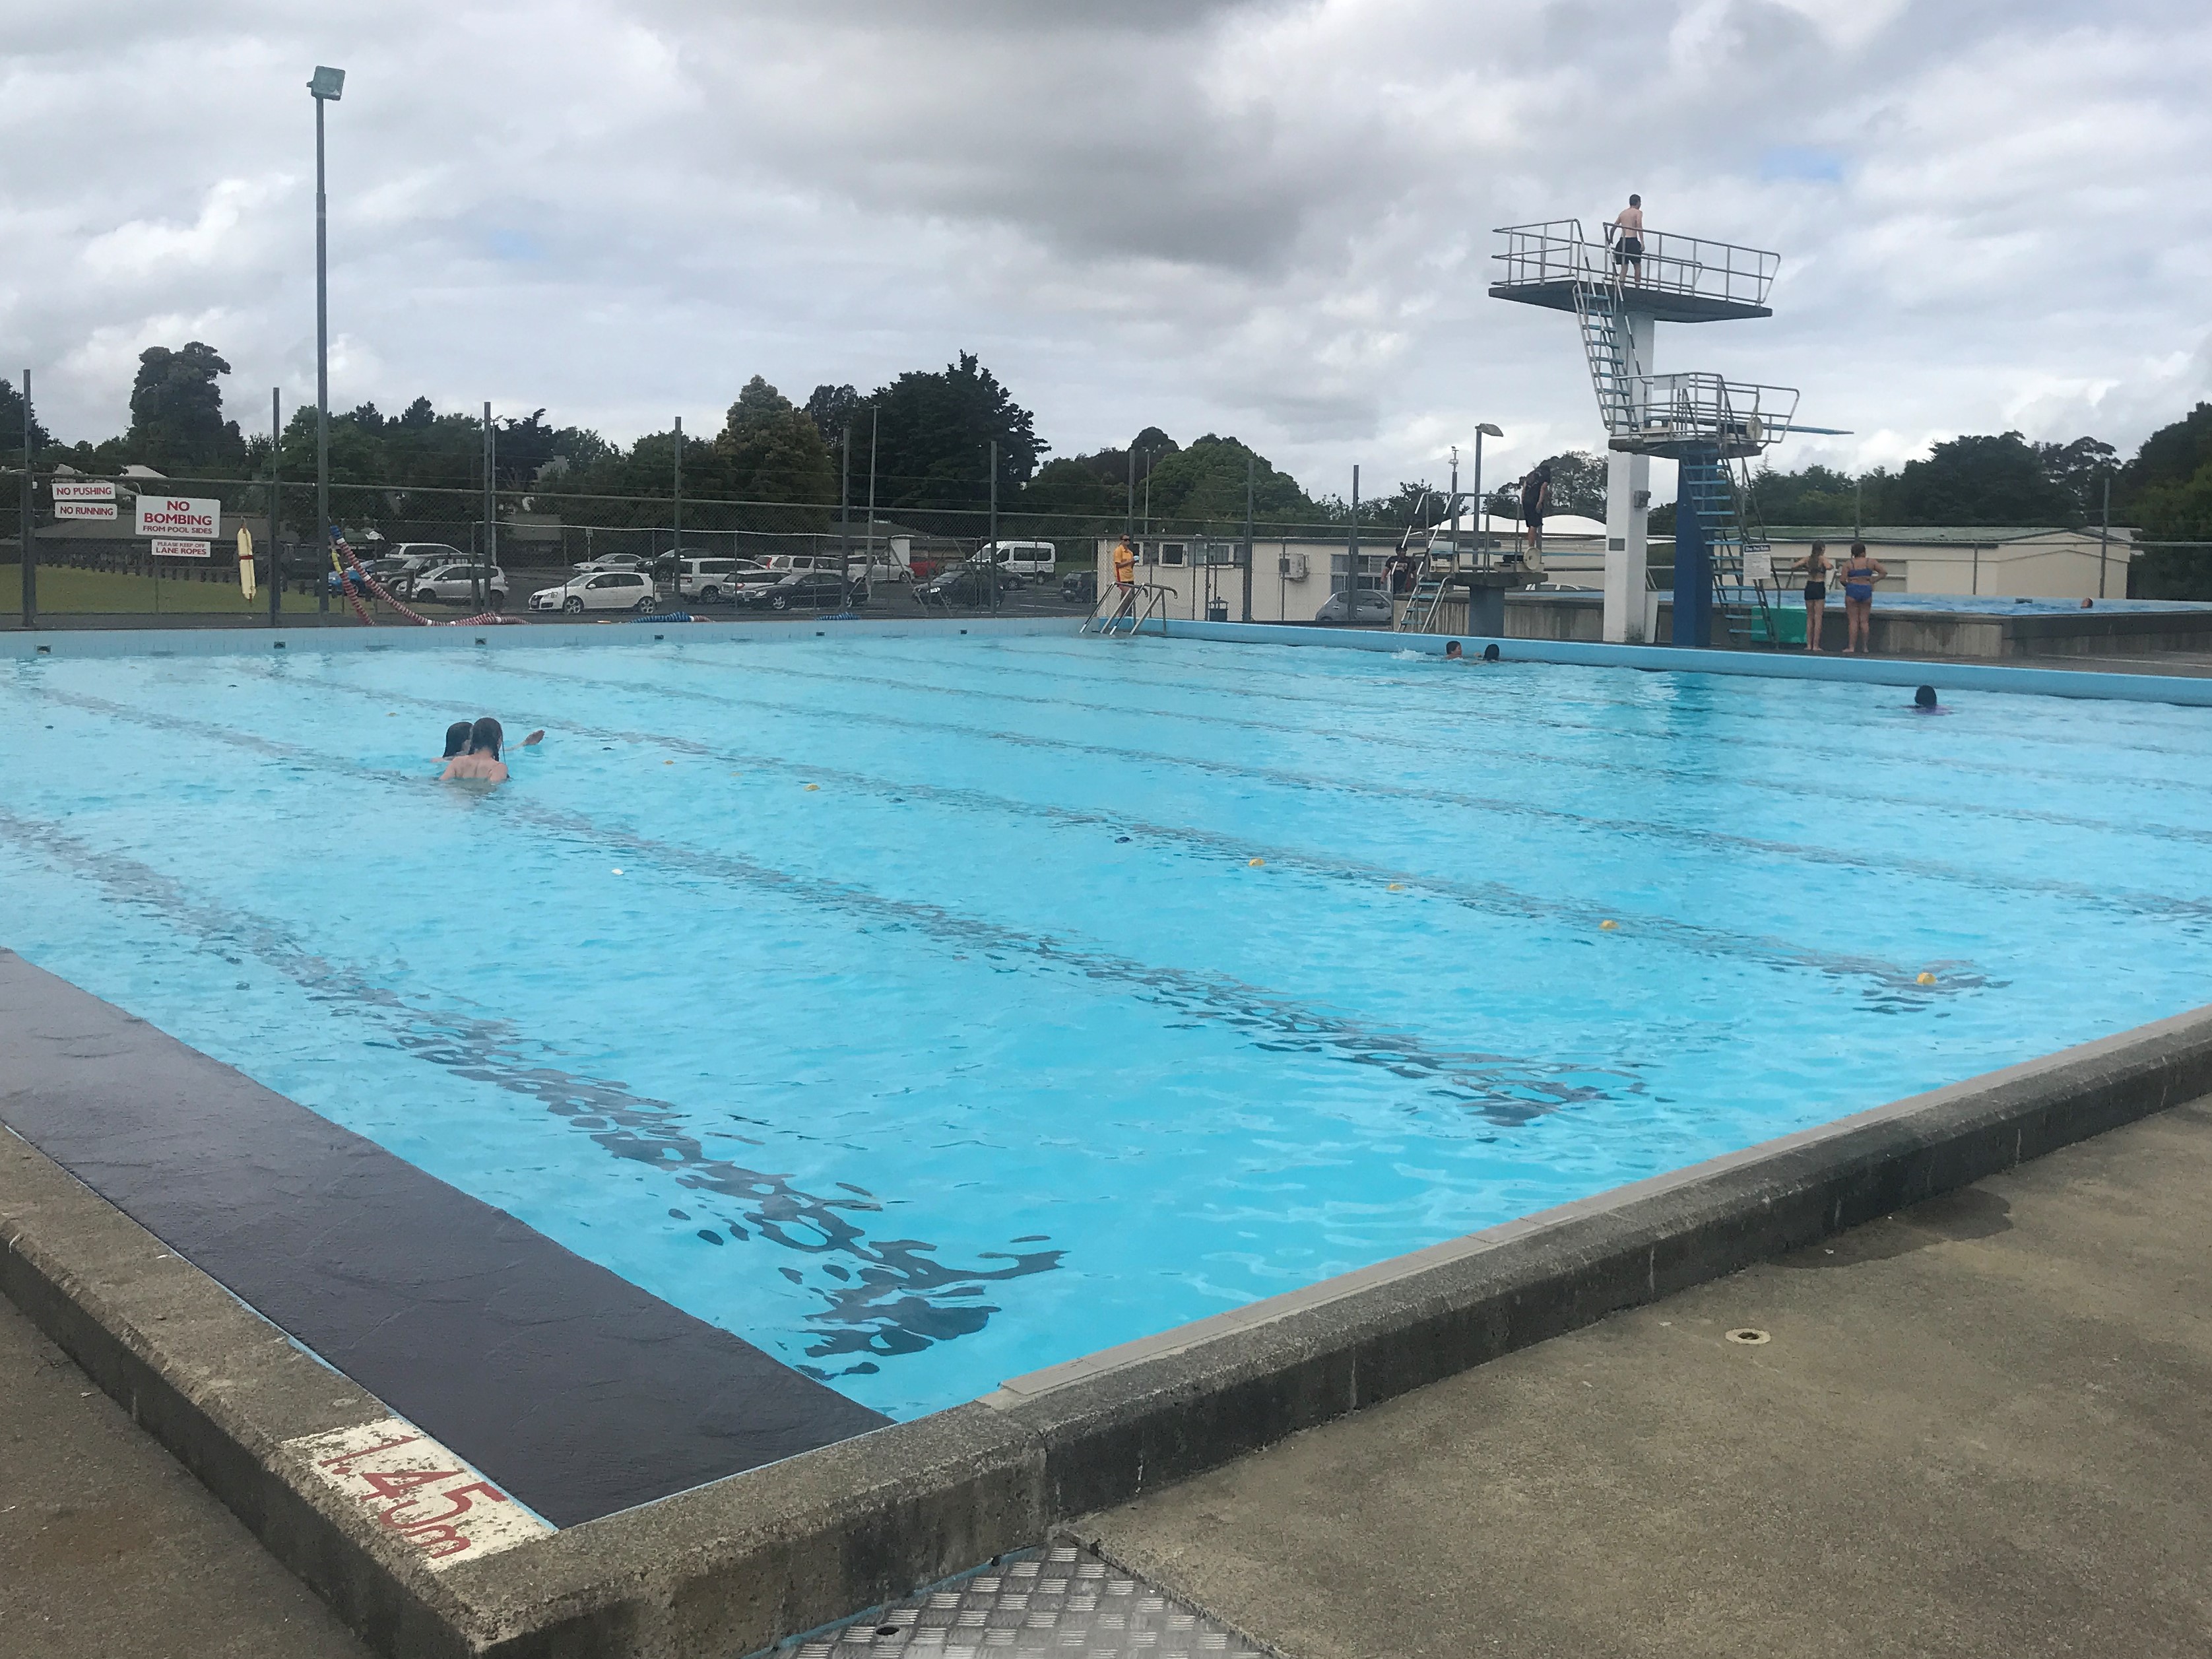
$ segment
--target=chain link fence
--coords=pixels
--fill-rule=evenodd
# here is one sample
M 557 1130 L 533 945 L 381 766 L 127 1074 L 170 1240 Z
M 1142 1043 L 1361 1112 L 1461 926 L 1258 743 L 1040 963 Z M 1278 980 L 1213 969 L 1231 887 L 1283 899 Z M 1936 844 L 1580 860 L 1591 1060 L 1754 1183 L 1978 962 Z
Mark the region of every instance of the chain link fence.
M 1058 578 L 1097 569 L 1100 548 L 1132 527 L 1144 543 L 1176 537 L 1243 548 L 1247 526 L 1236 523 L 934 507 L 869 522 L 857 506 L 848 514 L 836 505 L 562 494 L 543 488 L 497 490 L 340 484 L 329 489 L 331 526 L 362 564 L 402 556 L 495 568 L 495 604 L 526 617 L 532 592 L 566 583 L 583 563 L 625 558 L 646 562 L 661 602 L 699 605 L 675 590 L 675 557 L 721 559 L 763 567 L 849 569 L 867 578 L 863 614 L 911 614 L 923 609 L 1088 611 L 1091 602 L 1079 582 L 1063 597 Z M 314 532 L 315 489 L 313 481 L 116 477 L 112 520 L 57 517 L 53 485 L 96 482 L 41 469 L 33 473 L 33 570 L 29 605 L 24 592 L 20 469 L 0 477 L 0 625 L 161 622 L 164 625 L 329 622 L 358 626 L 361 620 Z M 945 596 L 917 593 L 934 576 L 975 558 L 995 528 L 999 543 L 1050 543 L 1056 552 L 1052 579 L 952 586 Z M 152 492 L 220 503 L 220 533 L 192 557 L 134 533 L 137 496 Z M 1257 541 L 1344 542 L 1347 526 L 1264 520 L 1249 526 Z M 235 533 L 243 527 L 253 539 L 256 593 L 249 599 L 240 580 Z M 358 595 L 373 619 L 405 622 L 385 600 L 364 591 Z M 1384 526 L 1366 526 L 1364 552 L 1386 550 Z

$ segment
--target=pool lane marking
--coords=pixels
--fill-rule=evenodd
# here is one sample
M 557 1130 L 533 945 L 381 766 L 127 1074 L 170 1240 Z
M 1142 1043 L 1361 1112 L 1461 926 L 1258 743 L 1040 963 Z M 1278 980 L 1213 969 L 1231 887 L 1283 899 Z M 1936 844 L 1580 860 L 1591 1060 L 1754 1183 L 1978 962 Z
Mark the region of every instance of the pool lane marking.
M 708 1152 L 703 1138 L 684 1127 L 693 1114 L 613 1081 L 562 1071 L 544 1063 L 561 1051 L 500 1018 L 481 1018 L 421 1006 L 349 967 L 311 951 L 277 921 L 204 898 L 130 856 L 97 848 L 47 820 L 22 818 L 0 805 L 0 835 L 89 881 L 170 929 L 192 933 L 221 955 L 242 949 L 321 1002 L 338 1004 L 382 1029 L 397 1051 L 463 1079 L 533 1099 L 614 1156 L 670 1175 L 679 1186 L 726 1200 L 744 1218 L 713 1218 L 740 1243 L 752 1237 L 820 1259 L 842 1257 L 860 1270 L 848 1279 L 793 1280 L 822 1304 L 793 1334 L 811 1342 L 810 1358 L 911 1352 L 982 1326 L 1000 1308 L 972 1299 L 969 1289 L 1055 1269 L 1064 1251 L 978 1251 L 978 1261 L 1012 1266 L 962 1266 L 938 1261 L 934 1244 L 905 1238 L 875 1243 L 844 1213 L 884 1211 L 876 1195 L 852 1188 L 853 1196 L 823 1198 L 795 1186 L 783 1175 L 757 1170 Z M 839 1374 L 800 1364 L 793 1368 L 824 1382 Z M 732 1121 L 772 1128 L 758 1119 L 731 1111 Z
M 1194 672 L 1225 677 L 1219 682 L 1176 681 L 1116 672 L 1109 677 L 1132 690 L 1168 689 L 1316 704 L 1341 711 L 1344 700 L 1322 695 L 1248 688 L 1249 672 L 1193 657 L 1182 666 Z M 1736 723 L 1771 724 L 1773 704 L 1763 700 L 1768 690 L 1782 684 L 1801 687 L 1806 683 L 1743 677 L 1711 677 L 1699 688 L 1724 700 L 1699 708 L 1698 713 Z M 2203 762 L 2205 750 L 2147 742 L 2112 742 L 2106 733 L 2012 730 L 2006 734 L 2020 743 L 2151 755 Z M 1547 688 L 1544 700 L 1552 706 L 1622 709 L 1664 716 L 1684 707 L 1598 694 L 1588 689 L 1587 680 L 1564 678 L 1558 684 L 1575 686 L 1571 691 Z M 992 649 L 1034 663 L 1067 664 L 1076 660 L 1075 651 L 1096 649 L 1091 644 L 1053 650 L 1048 641 L 1010 639 L 994 642 Z M 1331 685 L 1425 692 L 1437 689 L 1435 678 L 1395 675 L 1385 680 L 1376 673 L 1326 676 Z M 2079 783 L 2079 775 L 1946 756 L 1943 763 L 1994 775 Z M 1844 763 L 1863 763 L 1864 753 L 1847 744 L 1823 743 L 1801 726 L 1790 728 L 1790 744 Z M 1553 664 L 1525 660 L 1504 666 L 1559 669 L 1571 673 L 1613 674 L 1623 671 L 1600 665 Z M 1700 732 L 1700 741 L 1769 747 L 1756 735 Z M 1211 644 L 1241 652 L 1287 649 L 1258 641 L 1179 641 L 1183 645 Z M 1603 732 L 1612 728 L 1529 715 L 1528 723 Z M 1125 653 L 1104 659 L 1117 672 L 1157 658 L 1133 658 Z M 2212 788 L 2212 784 L 2173 779 L 2172 786 L 2195 790 Z M 2146 718 L 2147 704 L 2119 704 L 2134 718 Z M 2077 703 L 2062 709 L 2066 715 L 2088 719 Z M 1397 705 L 1376 708 L 1378 718 L 1402 712 Z M 1358 653 L 1370 662 L 1382 653 Z M 1468 684 L 1480 684 L 1480 675 L 1468 677 Z
M 1819 780 L 1766 778 L 1671 765 L 1648 765 L 1513 746 L 1485 749 L 1340 726 L 1308 734 L 1475 763 L 1498 757 L 1553 769 L 1601 773 L 1633 782 L 1653 777 L 1832 799 L 1856 807 L 1893 807 L 1954 816 L 1963 810 L 1980 817 L 2079 829 L 2102 835 L 2128 835 L 2212 844 L 2212 830 L 2093 818 L 2020 806 L 1881 793 Z M 1098 702 L 872 676 L 822 673 L 750 659 L 745 670 L 838 684 L 854 684 L 1039 707 L 1070 708 L 1095 718 Z M 1593 724 L 1565 721 L 1494 706 L 1485 702 L 1450 705 L 1455 733 L 1474 724 L 1507 732 L 1530 726 L 1596 735 L 1692 739 L 1674 732 L 1618 732 Z M 1265 721 L 1162 707 L 1147 707 L 1145 715 L 1282 737 L 1283 727 Z M 1694 741 L 1718 741 L 1766 753 L 1804 750 L 1794 733 L 1768 743 L 1747 736 L 1698 734 Z M 1133 690 L 1183 690 L 1211 696 L 1273 697 L 1282 694 L 1174 683 L 1121 680 Z M 2084 779 L 2027 769 L 1983 769 L 2081 785 Z M 1328 708 L 1340 717 L 1347 712 L 1342 701 L 1284 696 L 1283 700 Z M 2089 782 L 2138 784 L 2153 790 L 2169 787 L 2169 780 L 2097 779 Z M 1950 757 L 1914 757 L 1918 764 L 1940 769 L 1953 769 Z M 1396 719 L 1403 708 L 1370 710 L 1377 719 Z M 1867 757 L 1838 753 L 1833 757 L 1863 766 Z M 2210 787 L 2190 781 L 2170 781 L 2191 790 Z M 927 659 L 896 657 L 921 668 Z
M 2202 784 L 2193 779 L 2123 779 L 2119 776 L 2096 776 L 2090 780 L 2069 772 L 1946 754 L 1904 753 L 1881 756 L 1882 765 L 1911 765 L 1948 772 L 1972 772 L 1992 776 L 2073 785 L 2129 782 L 2154 790 L 2212 792 L 2212 780 Z M 1144 679 L 1128 675 L 1103 675 L 1133 692 L 1176 690 L 1244 702 L 1275 702 L 1320 708 L 1340 718 L 1348 712 L 1364 712 L 1375 719 L 1401 719 L 1406 711 L 1402 703 L 1377 703 L 1349 711 L 1344 698 L 1255 688 L 1244 681 L 1227 681 L 1224 684 L 1174 679 Z M 1676 730 L 1651 730 L 1648 732 L 1619 730 L 1589 721 L 1566 721 L 1546 712 L 1534 712 L 1520 703 L 1501 703 L 1492 696 L 1472 697 L 1435 707 L 1438 714 L 1508 732 L 1536 726 L 1559 732 L 1588 732 L 1597 737 L 1627 737 L 1656 740 L 1688 738 Z M 1861 750 L 1806 740 L 1803 726 L 1794 726 L 1774 739 L 1741 732 L 1696 732 L 1693 739 L 1700 744 L 1720 744 L 1765 754 L 1784 748 L 1863 769 L 1870 758 Z M 2118 750 L 2203 761 L 2212 750 L 2183 750 L 2165 745 L 2100 745 L 2092 738 L 2015 733 L 2012 735 L 2028 744 L 2077 744 L 2105 752 Z M 1555 708 L 1563 702 L 1581 708 L 1613 708 L 1666 718 L 1680 713 L 1682 708 L 1632 702 L 1615 696 L 1547 696 L 1547 705 Z M 1949 801 L 1917 801 L 1910 796 L 1875 796 L 1821 785 L 1808 785 L 1808 791 L 1856 803 L 1884 803 L 1948 811 L 1959 810 Z M 1975 807 L 1975 811 L 1996 811 L 2042 823 L 2058 823 L 2095 830 L 2135 830 L 2135 825 L 2044 814 L 2022 807 Z M 1349 682 L 1363 690 L 1419 692 L 1437 692 L 1437 682 L 1395 678 Z M 1011 702 L 1030 702 L 1007 693 L 964 686 L 915 686 L 908 681 L 868 681 L 872 684 L 889 684 L 906 690 L 938 690 L 978 696 L 1004 696 Z M 1771 726 L 1771 710 L 1762 716 L 1740 708 L 1710 708 L 1699 712 L 1737 722 L 1750 719 Z M 1071 668 L 1060 668 L 1065 657 L 1043 657 L 1036 653 L 1021 653 L 1030 659 L 1051 665 L 1057 678 L 1082 684 L 1082 678 Z M 805 675 L 805 671 L 765 663 L 757 657 L 748 657 L 744 666 L 781 675 Z M 1218 717 L 1159 708 L 1146 708 L 1146 714 L 1205 722 Z M 1728 781 L 1796 793 L 1796 785 L 1728 775 Z M 1620 769 L 1634 780 L 1660 768 L 1619 768 L 1609 761 L 1588 761 L 1594 769 Z M 2212 833 L 2159 824 L 2159 834 L 2212 841 Z M 884 650 L 878 654 L 922 666 L 929 660 Z M 1100 709 L 1097 702 L 1066 699 L 1092 715 Z M 1261 721 L 1247 721 L 1262 732 L 1279 732 L 1279 729 Z M 1510 751 L 1529 759 L 1542 759 L 1535 750 L 1516 748 Z M 813 675 L 818 679 L 861 679 L 858 675 Z M 1728 690 L 1739 690 L 1744 681 L 1728 681 Z M 1406 744 L 1414 749 L 1434 750 L 1429 744 Z M 1986 741 L 1987 732 L 1975 732 L 1972 741 Z M 1674 776 L 1699 776 L 1673 769 Z M 1119 657 L 1112 664 L 1121 665 Z
M 479 659 L 471 665 L 489 672 L 639 693 L 682 695 L 738 709 L 768 709 L 805 718 L 889 726 L 933 734 L 953 733 L 982 740 L 1119 762 L 1176 767 L 1207 775 L 1325 793 L 1407 801 L 1553 823 L 1577 831 L 1679 842 L 1715 851 L 1747 853 L 1879 875 L 1909 874 L 1947 884 L 2044 894 L 2129 914 L 2188 921 L 2212 920 L 2212 901 L 1969 868 L 1924 859 L 1864 855 L 1834 847 L 1780 842 L 1647 821 L 1598 817 L 1563 809 L 1427 787 L 1334 779 L 1325 775 L 1011 732 L 942 721 L 909 719 L 872 708 L 864 711 L 825 709 L 760 698 L 739 699 L 659 684 L 595 680 Z
M 390 1540 L 414 1552 L 432 1571 L 440 1571 L 532 1541 L 556 1529 L 489 1482 L 479 1471 L 410 1423 L 395 1416 L 283 1443 L 283 1449 L 295 1464 L 337 1493 L 364 1504 Z
M 1328 880 L 1356 884 L 1393 884 L 1500 918 L 1589 927 L 1619 909 L 1595 902 L 1545 898 L 1497 882 L 1471 882 L 1381 866 L 1194 828 L 1159 824 L 1110 813 L 1024 801 L 958 786 L 896 781 L 717 746 L 664 734 L 581 725 L 558 710 L 546 714 L 565 730 L 590 738 L 668 747 L 701 758 L 732 762 L 794 777 L 825 778 L 886 799 L 920 798 L 942 805 L 1042 819 L 1061 825 L 1127 833 L 1166 847 L 1195 848 L 1224 859 L 1243 859 L 1256 851 L 1272 862 Z M 1665 915 L 1643 913 L 1634 919 L 1630 931 L 1698 954 L 1812 971 L 1837 978 L 1869 978 L 1885 989 L 1911 993 L 1917 1006 L 1929 988 L 1919 985 L 1919 969 L 1877 958 L 1824 951 L 1772 937 L 1717 932 Z M 1958 994 L 1990 983 L 1970 960 L 1946 959 L 1932 964 L 1943 971 L 1937 990 Z M 574 684 L 702 699 L 726 707 L 728 700 L 687 688 L 664 688 L 576 678 Z M 386 690 L 380 695 L 434 712 L 447 712 L 450 702 Z M 558 682 L 573 678 L 500 665 L 501 671 Z M 287 684 L 320 684 L 337 691 L 354 692 L 344 682 L 289 679 Z
M 1157 965 L 967 915 L 927 901 L 893 898 L 864 887 L 761 866 L 733 854 L 663 841 L 562 809 L 543 807 L 513 792 L 483 795 L 480 805 L 544 828 L 662 861 L 661 878 L 681 885 L 700 884 L 700 871 L 766 891 L 817 914 L 825 909 L 871 921 L 903 923 L 940 942 L 974 951 L 999 951 L 1086 979 L 1133 988 L 1192 1016 L 1218 1022 L 1267 1050 L 1300 1052 L 1388 1070 L 1401 1079 L 1432 1084 L 1431 1092 L 1503 1124 L 1516 1124 L 1563 1106 L 1613 1097 L 1616 1088 L 1639 1094 L 1645 1086 L 1635 1069 L 1537 1060 L 1486 1051 L 1432 1050 L 1415 1034 L 1369 1027 L 1355 1016 L 1333 1014 L 1230 975 Z M 325 753 L 179 716 L 141 710 L 80 694 L 48 691 L 55 700 L 137 724 L 173 732 L 381 786 L 422 787 L 423 775 L 380 771 Z M 0 809 L 0 826 L 14 820 Z

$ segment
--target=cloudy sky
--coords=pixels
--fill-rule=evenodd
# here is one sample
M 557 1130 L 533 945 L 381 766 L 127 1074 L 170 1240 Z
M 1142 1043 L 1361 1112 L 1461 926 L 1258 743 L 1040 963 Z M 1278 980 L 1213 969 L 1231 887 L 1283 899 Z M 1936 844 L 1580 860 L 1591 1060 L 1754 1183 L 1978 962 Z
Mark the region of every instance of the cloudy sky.
M 303 82 L 319 61 L 350 75 L 331 117 L 333 402 L 536 408 L 624 440 L 678 415 L 707 430 L 754 372 L 798 398 L 824 380 L 862 386 L 973 349 L 1007 382 L 1060 453 L 1122 441 L 1141 424 L 1243 435 L 1321 492 L 1428 475 L 1486 419 L 1505 428 L 1504 465 L 1600 438 L 1569 319 L 1485 297 L 1493 226 L 1574 215 L 1595 224 L 1638 189 L 1652 226 L 1780 250 L 1774 320 L 1661 331 L 1661 368 L 1709 368 L 1803 387 L 1802 417 L 1856 435 L 1786 446 L 1778 462 L 1893 463 L 1960 430 L 2103 436 L 2126 447 L 2212 392 L 2211 11 L 2198 0 L 199 0 L 189 6 L 0 0 L 0 373 L 30 364 L 43 417 L 65 440 L 119 429 L 139 349 L 204 338 L 232 362 L 231 412 L 264 424 L 269 386 L 313 398 L 313 110 Z

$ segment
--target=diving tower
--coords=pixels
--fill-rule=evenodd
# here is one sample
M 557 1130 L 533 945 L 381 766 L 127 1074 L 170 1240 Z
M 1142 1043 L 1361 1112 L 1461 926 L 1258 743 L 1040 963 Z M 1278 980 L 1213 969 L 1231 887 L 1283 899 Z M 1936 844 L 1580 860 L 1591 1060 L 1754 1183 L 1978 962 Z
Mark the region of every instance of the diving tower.
M 1765 319 L 1780 256 L 1760 250 L 1647 229 L 1640 260 L 1620 259 L 1605 236 L 1590 240 L 1578 219 L 1499 228 L 1504 242 L 1490 296 L 1573 313 L 1608 442 L 1608 474 L 1603 637 L 1610 642 L 1644 642 L 1653 611 L 1646 605 L 1650 459 L 1657 454 L 1679 462 L 1673 616 L 1674 644 L 1709 646 L 1717 609 L 1728 631 L 1750 635 L 1755 614 L 1775 639 L 1771 551 L 1752 502 L 1749 484 L 1755 461 L 1790 431 L 1827 431 L 1795 424 L 1798 392 L 1703 372 L 1658 374 L 1653 366 L 1656 325 Z

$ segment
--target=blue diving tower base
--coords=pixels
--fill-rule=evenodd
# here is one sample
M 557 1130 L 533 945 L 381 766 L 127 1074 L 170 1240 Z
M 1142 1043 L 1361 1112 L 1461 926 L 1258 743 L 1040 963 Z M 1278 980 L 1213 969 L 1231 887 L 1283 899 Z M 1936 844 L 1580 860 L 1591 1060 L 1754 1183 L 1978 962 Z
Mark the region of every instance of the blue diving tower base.
M 1706 522 L 1708 505 L 1728 489 L 1717 447 L 1702 446 L 1685 452 L 1679 460 L 1674 538 L 1671 643 L 1677 647 L 1708 647 L 1712 642 L 1714 567 L 1712 542 Z

